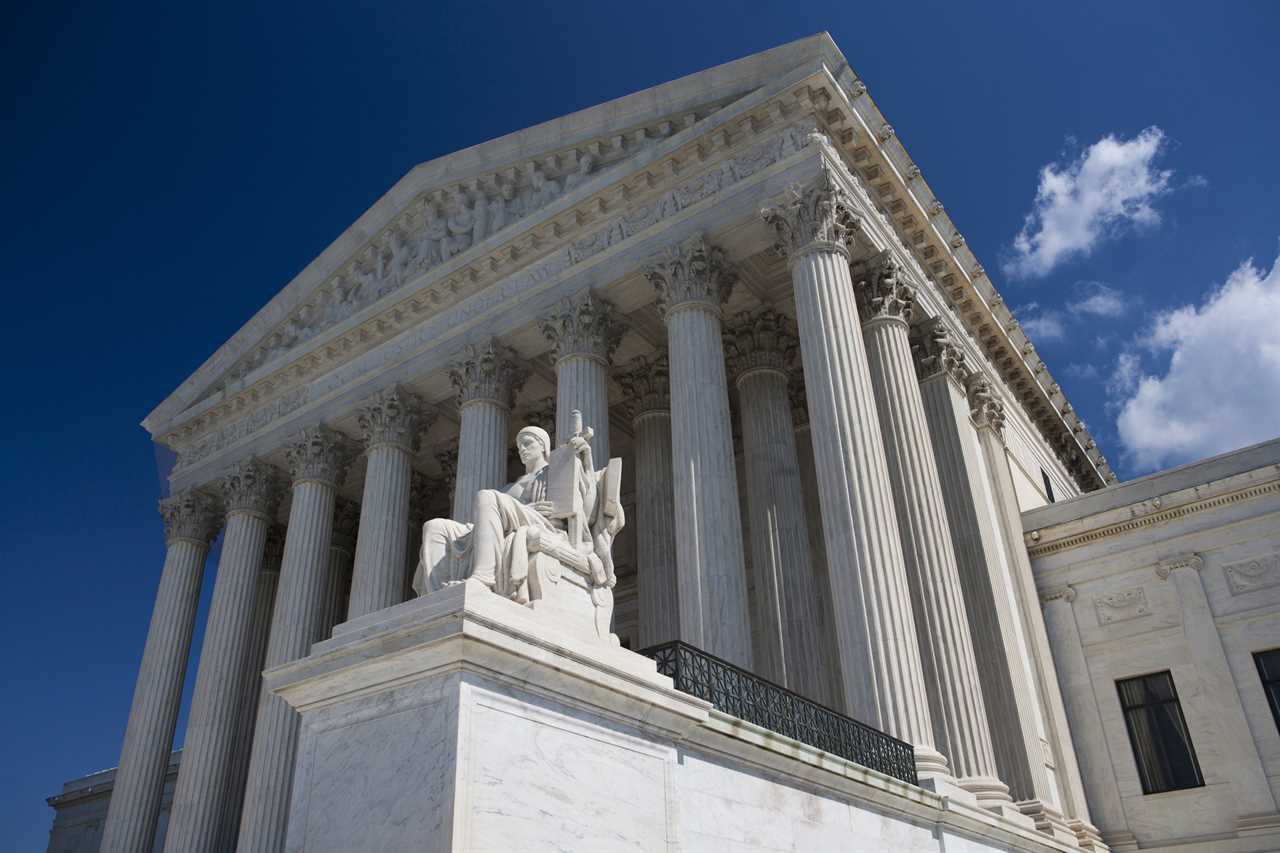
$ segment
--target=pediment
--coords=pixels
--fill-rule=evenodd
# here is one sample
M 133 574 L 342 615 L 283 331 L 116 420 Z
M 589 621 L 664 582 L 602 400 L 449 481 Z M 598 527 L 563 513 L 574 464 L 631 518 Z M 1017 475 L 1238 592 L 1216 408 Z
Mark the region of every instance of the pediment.
M 824 33 L 697 73 L 417 165 L 283 289 L 142 422 L 153 435 L 159 435 L 188 414 L 241 389 L 266 370 L 313 347 L 319 336 L 353 321 L 394 292 L 467 256 L 471 249 L 519 233 L 518 223 L 551 209 L 563 199 L 597 187 L 657 146 L 796 68 L 826 62 L 831 68 L 844 62 L 836 46 Z

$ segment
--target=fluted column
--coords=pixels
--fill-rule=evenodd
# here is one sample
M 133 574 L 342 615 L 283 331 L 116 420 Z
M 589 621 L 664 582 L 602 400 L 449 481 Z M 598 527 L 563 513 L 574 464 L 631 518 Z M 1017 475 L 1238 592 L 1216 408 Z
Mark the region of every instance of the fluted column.
M 754 629 L 765 659 L 755 661 L 755 672 L 818 701 L 823 695 L 818 615 L 819 599 L 812 563 L 788 384 L 790 371 L 798 354 L 799 344 L 789 319 L 770 309 L 752 315 L 744 314 L 734 318 L 725 337 L 730 366 L 738 392 L 744 456 L 753 573 L 755 578 Z
M 469 522 L 475 496 L 481 489 L 499 488 L 507 482 L 507 445 L 510 417 L 515 388 L 525 375 L 511 350 L 493 340 L 482 346 L 468 348 L 463 359 L 451 366 L 450 377 L 458 395 L 460 418 L 458 453 L 452 517 L 457 521 Z
M 228 778 L 233 768 L 232 752 L 245 746 L 236 742 L 243 668 L 250 641 L 254 594 L 264 558 L 267 531 L 280 498 L 279 480 L 273 469 L 253 459 L 235 465 L 221 480 L 227 518 L 220 559 L 204 635 L 195 688 L 188 719 L 184 747 L 165 840 L 165 850 L 174 853 L 193 853 L 217 850 L 224 805 L 229 788 Z
M 335 503 L 333 531 L 330 546 L 329 563 L 323 609 L 321 639 L 329 639 L 335 626 L 344 620 L 348 607 L 360 510 L 359 504 L 339 497 Z
M 228 787 L 221 821 L 218 849 L 234 849 L 238 834 L 251 755 L 248 747 L 253 741 L 267 651 L 287 529 L 285 525 L 273 524 L 268 531 L 262 569 L 259 573 L 253 601 L 253 613 L 239 691 L 241 698 L 235 741 L 240 747 L 232 752 L 232 769 L 228 775 Z
M 655 358 L 638 357 L 618 377 L 626 395 L 633 424 L 638 605 L 638 642 L 641 649 L 681 638 L 675 535 L 675 514 L 672 478 L 672 440 L 668 360 L 664 351 Z
M 419 562 L 423 533 L 423 526 L 427 518 L 427 506 L 438 484 L 420 472 L 412 471 L 410 479 L 409 520 L 403 599 L 408 600 L 414 597 L 413 580 Z
M 922 775 L 944 773 L 946 765 L 934 743 L 904 561 L 882 440 L 849 269 L 848 241 L 853 223 L 849 196 L 830 171 L 836 167 L 825 164 L 817 180 L 805 189 L 797 188 L 784 204 L 761 212 L 776 229 L 790 261 L 823 520 L 831 593 L 837 605 L 836 632 L 848 714 L 911 743 L 916 749 L 917 767 Z
M 610 303 L 588 291 L 560 302 L 541 322 L 544 334 L 555 346 L 557 383 L 555 440 L 558 445 L 567 442 L 571 433 L 571 412 L 577 409 L 581 412 L 584 424 L 594 429 L 591 443 L 593 459 L 598 468 L 607 463 L 610 451 L 608 397 L 609 363 L 620 339 L 621 329 Z
M 667 325 L 670 374 L 673 470 L 673 489 L 677 508 L 675 535 L 682 639 L 745 668 L 751 667 L 751 646 L 746 588 L 745 563 L 721 330 L 721 309 L 736 280 L 720 250 L 697 236 L 653 259 L 644 272 L 657 291 L 659 306 Z
M 165 776 L 172 745 L 206 556 L 221 523 L 216 501 L 201 492 L 189 490 L 162 500 L 159 508 L 164 522 L 166 554 L 134 693 L 100 849 L 114 853 L 151 853 Z
M 909 340 L 909 324 L 917 295 L 893 257 L 882 254 L 865 265 L 856 287 L 876 404 L 882 431 L 909 583 L 936 743 L 947 757 L 954 777 L 986 807 L 1010 803 L 1008 787 L 998 780 L 994 755 L 954 549 Z
M 303 430 L 285 449 L 293 484 L 288 529 L 265 663 L 266 670 L 303 658 L 322 636 L 322 619 L 327 582 L 337 486 L 344 480 L 347 467 L 354 453 L 346 438 L 322 425 Z M 259 701 L 237 849 L 265 853 L 283 849 L 300 717 L 284 700 L 264 687 Z M 386 417 L 391 406 L 383 396 L 377 417 L 362 411 L 362 424 L 375 422 L 385 432 L 389 421 L 407 419 L 395 412 Z M 400 581 L 404 563 L 402 550 L 395 579 Z
M 408 539 L 408 509 L 412 453 L 420 434 L 428 424 L 428 415 L 417 397 L 393 386 L 374 396 L 359 409 L 358 419 L 363 435 L 367 462 L 349 607 L 347 617 L 351 619 L 401 603 L 403 594 L 403 579 Z
M 1010 659 L 1020 714 L 1018 724 L 1027 760 L 1025 785 L 1009 779 L 1020 810 L 1034 820 L 1037 829 L 1067 841 L 1076 837 L 1064 818 L 1064 787 L 1057 775 L 1055 756 L 1062 755 L 1051 707 L 1055 697 L 1062 708 L 1055 676 L 1036 663 L 1041 653 L 1051 662 L 1046 632 L 1022 535 L 1020 512 L 1004 444 L 1004 407 L 985 375 L 975 372 L 966 382 L 971 421 L 976 431 L 981 459 L 986 508 L 995 521 L 1001 547 L 1001 575 L 997 580 L 1008 609 L 1014 656 Z M 1062 727 L 1069 741 L 1062 710 Z

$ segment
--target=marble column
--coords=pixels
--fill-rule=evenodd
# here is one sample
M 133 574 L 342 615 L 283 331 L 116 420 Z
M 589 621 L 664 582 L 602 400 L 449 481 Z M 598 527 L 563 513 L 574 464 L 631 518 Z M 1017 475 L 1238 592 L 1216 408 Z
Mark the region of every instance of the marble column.
M 205 563 L 210 544 L 221 525 L 216 501 L 204 493 L 190 489 L 162 500 L 159 506 L 164 525 L 166 553 L 134 693 L 100 849 L 114 853 L 151 853 L 163 787 L 178 713 Z
M 819 597 L 812 564 L 789 388 L 789 373 L 797 359 L 799 344 L 790 319 L 772 310 L 735 316 L 726 333 L 726 347 L 739 401 L 751 547 L 751 563 L 755 581 L 753 627 L 763 659 L 754 661 L 756 673 L 816 701 L 822 698 L 820 639 Z
M 333 532 L 331 539 L 322 624 L 321 639 L 330 638 L 335 626 L 344 620 L 348 607 L 360 510 L 359 504 L 339 497 L 335 504 Z
M 452 518 L 462 522 L 470 521 L 476 493 L 482 489 L 499 488 L 507 482 L 507 447 L 511 411 L 516 387 L 526 374 L 518 365 L 514 352 L 493 340 L 478 347 L 468 347 L 463 358 L 450 368 L 450 377 L 458 396 L 460 415 L 459 441 Z
M 932 317 L 913 326 L 913 346 L 929 435 L 932 443 L 962 589 L 998 776 L 1009 788 L 1013 799 L 1033 799 L 1035 789 L 1027 750 L 1031 741 L 1026 738 L 1038 716 L 1030 672 L 1020 664 L 1025 657 L 1018 642 L 1022 631 L 1015 626 L 1016 610 L 1002 580 L 1004 557 L 993 511 L 987 509 L 985 474 L 964 386 L 971 372 L 964 355 L 940 320 Z
M 337 486 L 342 483 L 354 452 L 346 438 L 323 425 L 304 429 L 284 449 L 292 478 L 292 498 L 278 592 L 276 598 L 264 668 L 268 670 L 304 657 L 322 636 L 322 619 L 327 582 Z M 278 851 L 283 849 L 300 716 L 284 700 L 265 689 L 259 700 L 237 849 L 257 851 Z M 395 580 L 402 582 L 404 560 L 402 551 Z M 386 414 L 389 407 L 383 397 L 378 412 Z M 364 411 L 361 423 L 374 419 Z M 371 444 L 373 453 L 386 444 Z M 394 515 L 394 508 L 388 507 L 387 516 Z
M 672 477 L 672 443 L 669 370 L 666 352 L 660 352 L 656 358 L 640 357 L 631 362 L 618 376 L 628 402 L 633 425 L 636 545 L 638 601 L 638 644 L 641 649 L 681 638 L 675 535 L 675 513 Z
M 856 285 L 864 336 L 907 571 L 936 744 L 947 757 L 953 777 L 985 807 L 998 808 L 1011 803 L 1007 786 L 999 781 L 957 563 L 909 339 L 909 326 L 917 293 L 892 255 L 880 254 L 864 265 Z
M 721 328 L 721 309 L 736 280 L 721 251 L 698 235 L 656 257 L 644 270 L 657 292 L 659 307 L 667 326 L 670 379 L 674 497 L 678 509 L 675 529 L 682 640 L 745 668 L 751 669 L 751 645 L 746 588 L 745 561 Z
M 403 599 L 408 600 L 416 596 L 412 586 L 420 559 L 420 554 L 424 525 L 427 519 L 427 506 L 438 485 L 421 472 L 412 471 L 410 480 L 409 521 Z
M 247 745 L 253 742 L 262 687 L 262 673 L 264 669 L 287 530 L 285 525 L 273 524 L 268 532 L 262 569 L 259 573 L 253 600 L 253 613 L 239 691 L 241 698 L 235 742 L 243 747 L 233 751 L 232 764 L 219 832 L 218 849 L 234 849 L 240 823 L 251 756 Z
M 1162 560 L 1155 568 L 1156 578 L 1174 583 L 1181 612 L 1181 625 L 1189 657 L 1221 732 L 1219 741 L 1221 766 L 1232 768 L 1227 780 L 1240 831 L 1246 834 L 1253 825 L 1273 827 L 1278 823 L 1277 804 L 1257 743 L 1252 733 L 1239 690 L 1233 676 L 1223 641 L 1222 633 L 1210 603 L 1203 573 L 1205 560 L 1197 553 L 1185 553 Z
M 220 838 L 220 823 L 229 787 L 233 751 L 245 746 L 236 742 L 244 662 L 251 637 L 253 600 L 263 563 L 268 529 L 280 498 L 280 485 L 275 470 L 257 460 L 247 460 L 236 465 L 222 478 L 221 485 L 227 515 L 220 559 L 205 630 L 194 693 L 188 718 L 185 741 L 165 839 L 165 850 L 171 853 L 214 853 Z
M 584 425 L 593 428 L 591 443 L 594 465 L 602 469 L 609 459 L 609 364 L 621 336 L 621 330 L 612 305 L 587 290 L 558 304 L 541 322 L 544 334 L 555 346 L 555 363 L 557 376 L 555 441 L 557 445 L 567 442 L 571 434 L 571 414 L 574 409 L 581 411 Z
M 975 372 L 966 381 L 971 421 L 975 429 L 980 452 L 985 492 L 984 508 L 993 518 L 1002 549 L 998 596 L 1004 596 L 1009 613 L 1012 653 L 1010 664 L 1014 671 L 1014 689 L 1019 698 L 1019 729 L 1027 758 L 1028 784 L 1021 786 L 1015 778 L 1007 778 L 1021 811 L 1034 821 L 1037 829 L 1067 842 L 1077 838 L 1064 817 L 1064 798 L 1069 792 L 1057 770 L 1056 756 L 1075 763 L 1064 755 L 1063 742 L 1073 754 L 1056 679 L 1046 664 L 1052 661 L 1047 645 L 1047 636 L 1026 550 L 1022 538 L 1021 515 L 1007 457 L 1003 433 L 1005 418 L 1003 405 L 985 375 Z M 1051 709 L 1056 696 L 1060 712 L 1060 726 L 1056 723 Z
M 762 211 L 762 216 L 775 227 L 791 268 L 820 498 L 832 597 L 838 603 L 836 632 L 848 714 L 914 745 L 920 776 L 946 774 L 946 761 L 935 748 L 902 548 L 873 390 L 850 275 L 848 242 L 853 223 L 851 198 L 833 173 L 836 165 L 824 163 L 818 177 L 806 188 L 796 188 L 782 205 Z
M 430 418 L 418 398 L 396 386 L 377 394 L 360 407 L 357 416 L 363 435 L 367 463 L 347 620 L 401 603 L 403 594 L 403 578 L 408 538 L 408 519 L 411 460 L 420 432 L 425 431 Z
M 796 426 L 795 438 L 798 458 L 804 517 L 810 545 L 810 564 L 814 570 L 817 600 L 809 610 L 819 622 L 819 651 L 814 665 L 821 674 L 819 694 L 813 698 L 832 709 L 843 712 L 845 699 L 834 625 L 836 608 L 833 600 L 828 572 L 819 492 L 807 403 L 800 371 L 793 371 L 788 388 L 791 404 L 793 422 Z
M 1074 587 L 1066 585 L 1043 591 L 1041 598 L 1047 631 L 1053 647 L 1055 664 L 1066 702 L 1071 709 L 1070 718 L 1087 730 L 1078 740 L 1078 760 L 1085 768 L 1085 776 L 1091 780 L 1092 808 L 1099 817 L 1099 826 L 1095 829 L 1088 814 L 1069 822 L 1082 850 L 1100 850 L 1099 840 L 1116 853 L 1138 850 L 1137 838 L 1130 830 L 1113 764 L 1104 734 L 1104 728 L 1074 609 L 1077 596 Z

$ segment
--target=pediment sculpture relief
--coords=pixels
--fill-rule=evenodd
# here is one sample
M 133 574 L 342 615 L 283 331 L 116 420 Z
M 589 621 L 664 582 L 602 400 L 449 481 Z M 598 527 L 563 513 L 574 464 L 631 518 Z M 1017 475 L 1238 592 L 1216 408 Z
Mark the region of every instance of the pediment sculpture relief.
M 526 473 L 501 489 L 481 489 L 473 499 L 471 521 L 440 518 L 426 521 L 413 588 L 419 596 L 472 579 L 496 593 L 536 611 L 546 611 L 562 627 L 617 645 L 618 639 L 611 631 L 615 575 L 612 554 L 613 541 L 626 522 L 620 498 L 622 459 L 612 458 L 602 470 L 595 470 L 590 447 L 591 429 L 582 427 L 580 412 L 574 410 L 572 438 L 553 451 L 548 433 L 539 426 L 525 426 L 517 434 L 516 447 Z

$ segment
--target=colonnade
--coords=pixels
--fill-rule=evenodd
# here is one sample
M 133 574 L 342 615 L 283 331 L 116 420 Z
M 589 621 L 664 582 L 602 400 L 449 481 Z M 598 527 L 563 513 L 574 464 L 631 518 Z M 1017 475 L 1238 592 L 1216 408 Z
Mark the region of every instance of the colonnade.
M 640 646 L 680 639 L 810 697 L 834 701 L 844 712 L 912 744 L 923 785 L 998 812 L 1052 822 L 1056 799 L 1032 737 L 1031 673 L 1017 644 L 1021 602 L 993 566 L 1009 564 L 1010 531 L 993 528 L 989 505 L 1012 498 L 1000 430 L 991 426 L 997 401 L 966 366 L 940 324 L 915 321 L 915 286 L 887 253 L 855 256 L 852 203 L 833 171 L 824 168 L 816 181 L 764 215 L 789 259 L 796 321 L 770 307 L 726 318 L 723 311 L 737 278 L 722 250 L 698 235 L 668 248 L 644 265 L 666 329 L 666 347 L 613 370 L 620 328 L 614 307 L 587 291 L 549 309 L 540 325 L 555 352 L 557 441 L 568 438 L 570 409 L 582 410 L 598 466 L 609 458 L 609 378 L 624 388 L 633 437 Z M 173 850 L 282 849 L 298 730 L 296 713 L 262 687 L 261 670 L 298 659 L 341 620 L 358 618 L 404 600 L 406 566 L 413 566 L 422 513 L 443 486 L 412 472 L 417 442 L 437 414 L 430 404 L 396 385 L 363 402 L 356 413 L 361 442 L 318 424 L 289 439 L 287 476 L 259 460 L 241 462 L 214 485 L 163 500 L 167 553 L 104 835 L 103 851 L 149 851 L 178 707 L 203 563 L 220 523 L 225 533 L 166 843 Z M 512 405 L 528 370 L 504 343 L 492 341 L 468 349 L 450 369 L 460 418 L 451 516 L 467 522 L 475 492 L 505 483 Z M 268 528 L 287 485 L 292 498 L 279 568 L 266 559 Z M 347 469 L 361 452 L 367 467 L 360 507 L 337 497 Z M 802 461 L 793 404 L 798 360 L 805 393 L 803 444 L 812 447 L 812 468 Z M 740 423 L 744 481 L 736 474 L 731 389 Z M 809 509 L 815 489 L 821 525 Z M 748 554 L 755 592 L 747 595 Z

